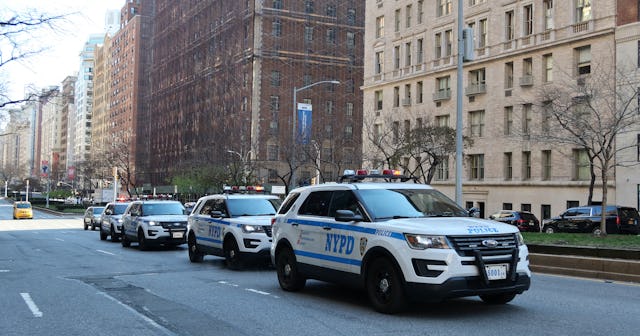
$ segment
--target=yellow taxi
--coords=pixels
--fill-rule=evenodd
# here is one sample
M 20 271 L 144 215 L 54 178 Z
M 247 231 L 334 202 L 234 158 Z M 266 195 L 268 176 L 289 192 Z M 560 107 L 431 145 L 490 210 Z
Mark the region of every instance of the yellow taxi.
M 32 219 L 33 217 L 33 213 L 31 203 L 27 201 L 16 201 L 18 202 L 14 202 L 13 209 L 13 219 Z

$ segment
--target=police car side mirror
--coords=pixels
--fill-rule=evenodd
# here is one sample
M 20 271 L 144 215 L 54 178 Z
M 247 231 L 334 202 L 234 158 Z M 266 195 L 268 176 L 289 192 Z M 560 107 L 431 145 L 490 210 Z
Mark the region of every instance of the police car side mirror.
M 221 218 L 223 216 L 222 212 L 217 210 L 214 210 L 210 212 L 210 216 L 213 218 Z
M 477 207 L 473 207 L 468 210 L 469 217 L 479 217 L 480 213 L 480 209 L 476 208 Z
M 335 219 L 336 221 L 341 222 L 362 221 L 363 219 L 361 215 L 356 215 L 353 211 L 349 210 L 337 210 L 336 212 Z
M 105 210 L 104 214 L 107 215 L 112 215 L 113 213 L 110 209 L 106 209 L 108 210 Z

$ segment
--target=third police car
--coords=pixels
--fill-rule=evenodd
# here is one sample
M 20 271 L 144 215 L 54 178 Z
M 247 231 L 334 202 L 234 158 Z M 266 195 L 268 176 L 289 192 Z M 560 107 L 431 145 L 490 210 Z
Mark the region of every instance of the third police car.
M 295 189 L 288 195 L 275 218 L 271 254 L 280 285 L 286 291 L 297 291 L 303 288 L 307 279 L 349 283 L 364 287 L 374 308 L 383 313 L 399 312 L 408 300 L 438 301 L 450 298 L 478 295 L 486 303 L 505 304 L 529 288 L 531 274 L 529 269 L 528 250 L 518 229 L 513 226 L 493 221 L 475 218 L 443 194 L 428 185 L 398 181 L 407 180 L 394 173 L 359 175 L 349 172 L 345 183 L 330 183 Z M 376 178 L 392 182 L 364 182 L 364 178 Z
M 199 199 L 190 215 L 188 220 L 187 239 L 189 257 L 192 262 L 201 262 L 206 254 L 224 257 L 228 267 L 232 269 L 239 269 L 247 259 L 263 259 L 268 262 L 271 243 L 271 221 L 282 201 L 277 196 L 261 194 L 233 193 L 206 196 Z

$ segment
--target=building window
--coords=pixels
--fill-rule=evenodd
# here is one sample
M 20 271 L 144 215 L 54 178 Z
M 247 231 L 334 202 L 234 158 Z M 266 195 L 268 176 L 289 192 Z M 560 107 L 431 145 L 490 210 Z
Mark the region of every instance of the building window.
M 375 70 L 374 68 L 375 74 L 380 74 L 383 72 L 384 58 L 384 52 L 382 51 L 378 51 L 375 55 Z
M 271 85 L 276 87 L 280 86 L 281 82 L 281 75 L 279 71 L 272 71 L 271 76 Z
M 553 59 L 552 54 L 545 54 L 547 55 L 543 55 L 543 59 L 544 73 L 543 78 L 544 82 L 549 82 L 553 81 Z
M 347 24 L 350 25 L 355 25 L 356 23 L 356 10 L 352 8 L 349 8 L 347 11 Z
M 590 165 L 589 160 L 588 153 L 586 149 L 573 149 L 574 175 L 574 180 L 590 180 Z
M 523 135 L 529 135 L 530 133 L 530 127 L 532 120 L 532 104 L 524 104 L 522 107 L 523 111 L 522 122 L 522 129 Z
M 523 36 L 528 36 L 533 34 L 533 8 L 531 4 L 524 6 L 523 11 Z
M 423 93 L 423 83 L 422 81 L 418 81 L 416 84 L 416 103 L 421 104 L 419 103 L 423 103 L 423 98 L 424 100 Z
M 446 77 L 442 77 L 436 78 L 436 96 L 440 99 L 445 99 L 449 97 L 450 97 L 450 76 L 444 76 Z
M 473 111 L 469 112 L 470 116 L 470 121 L 471 125 L 470 132 L 471 132 L 470 136 L 473 137 L 482 137 L 484 132 L 484 116 L 485 112 L 484 110 L 480 110 L 478 111 Z
M 312 41 L 313 41 L 313 27 L 307 26 L 305 26 L 305 41 L 309 42 Z
M 484 154 L 473 154 L 475 155 L 470 155 L 470 173 L 469 175 L 471 180 L 480 180 L 484 179 Z
M 424 4 L 423 0 L 419 0 L 417 4 L 417 24 L 422 24 L 424 15 Z
M 353 135 L 353 127 L 350 125 L 346 125 L 344 129 L 344 137 L 347 139 L 351 139 Z
M 421 64 L 423 61 L 424 46 L 423 39 L 421 38 L 417 40 L 416 47 L 416 64 Z
M 282 9 L 282 0 L 273 0 L 273 8 L 276 9 Z
M 400 9 L 396 9 L 395 11 L 394 20 L 394 30 L 395 32 L 399 32 L 400 30 L 400 19 L 401 11 Z
M 381 90 L 375 91 L 375 95 L 374 93 L 375 99 L 375 107 L 376 111 L 378 111 L 382 110 L 383 106 L 383 91 Z
M 592 15 L 591 8 L 591 0 L 575 0 L 576 2 L 576 23 L 584 22 L 590 20 L 591 20 Z
M 436 174 L 435 176 L 436 180 L 442 181 L 450 179 L 449 178 L 449 158 L 447 157 L 440 157 L 440 161 L 436 166 Z
M 449 127 L 449 115 L 440 115 L 435 117 L 435 124 L 440 127 Z
M 267 160 L 271 161 L 275 161 L 278 160 L 278 146 L 275 144 L 268 144 L 267 147 Z
M 336 7 L 333 5 L 327 5 L 326 10 L 326 15 L 330 17 L 336 17 Z
M 512 11 L 507 11 L 505 14 L 505 39 L 506 41 L 510 41 L 514 39 L 514 12 Z
M 281 97 L 277 96 L 273 95 L 274 96 L 270 96 L 270 108 L 272 112 L 276 112 L 280 110 L 279 98 Z
M 407 28 L 411 27 L 412 15 L 412 5 L 407 5 L 406 8 L 405 16 L 406 24 L 406 28 Z
M 505 81 L 504 85 L 505 89 L 512 89 L 513 87 L 513 73 L 514 69 L 513 66 L 513 62 L 508 62 L 506 63 L 505 64 Z
M 355 47 L 355 33 L 351 32 L 347 32 L 346 35 L 346 44 L 348 49 L 354 49 Z
M 542 103 L 541 124 L 541 130 L 543 134 L 548 134 L 550 130 L 551 124 L 551 119 L 553 111 L 550 109 L 552 109 L 552 105 L 550 101 L 546 101 Z
M 487 44 L 487 19 L 482 19 L 479 21 L 478 42 L 478 48 L 485 48 Z
M 543 0 L 544 20 L 544 30 L 549 30 L 554 28 L 553 17 L 553 0 Z
M 441 16 L 448 15 L 451 13 L 452 9 L 452 1 L 450 0 L 437 0 L 437 16 Z
M 347 101 L 346 106 L 345 116 L 349 117 L 353 116 L 353 112 L 354 104 L 352 102 L 348 102 Z
M 405 42 L 405 67 L 410 67 L 412 63 L 412 55 L 411 42 L 407 42 L 406 44 Z
M 400 103 L 400 89 L 397 85 L 395 88 L 394 86 L 393 108 L 394 107 L 399 107 Z
M 281 36 L 282 34 L 281 27 L 281 22 L 280 18 L 275 18 L 272 22 L 272 36 L 277 37 Z
M 506 180 L 511 180 L 513 177 L 513 161 L 512 154 L 511 152 L 507 152 L 505 153 L 504 154 L 504 175 Z
M 527 204 L 523 203 L 522 205 L 521 203 L 521 211 L 531 212 L 531 204 Z
M 441 58 L 442 56 L 442 33 L 436 33 L 434 39 L 434 58 L 437 59 Z
M 531 179 L 531 152 L 529 151 L 526 151 L 522 152 L 522 176 L 524 180 L 528 180 Z
M 507 210 L 512 210 L 513 208 L 513 207 L 512 203 L 503 203 L 502 209 Z
M 393 50 L 394 50 L 393 59 L 393 66 L 396 70 L 400 68 L 400 46 L 395 46 Z
M 533 75 L 533 63 L 532 58 L 525 58 L 523 61 L 523 77 L 527 77 L 527 78 Z
M 336 40 L 336 33 L 335 29 L 331 28 L 328 28 L 326 31 L 326 42 L 330 44 L 335 44 Z
M 575 49 L 575 54 L 577 66 L 577 71 L 576 69 L 578 75 L 584 75 L 590 73 L 591 53 L 590 46 L 585 46 Z
M 552 166 L 551 155 L 551 150 L 543 150 L 541 154 L 541 161 L 542 169 L 541 176 L 542 180 L 543 180 L 547 181 L 551 179 Z
M 334 101 L 328 100 L 327 100 L 325 104 L 325 111 L 327 115 L 333 115 L 334 105 Z
M 384 37 L 384 16 L 380 16 L 376 18 L 376 38 L 380 38 Z
M 638 134 L 637 137 L 637 161 L 640 162 L 640 134 Z
M 511 135 L 513 131 L 513 107 L 511 106 L 506 106 L 504 109 L 504 135 Z
M 314 2 L 311 0 L 305 0 L 305 13 L 313 13 L 314 11 Z
M 411 104 L 411 84 L 405 84 L 404 93 L 403 106 L 410 106 Z
M 452 30 L 446 30 L 444 34 L 444 56 L 447 57 L 451 56 L 452 54 Z
M 392 138 L 394 142 L 398 142 L 400 138 L 400 126 L 399 121 L 394 121 L 392 125 Z

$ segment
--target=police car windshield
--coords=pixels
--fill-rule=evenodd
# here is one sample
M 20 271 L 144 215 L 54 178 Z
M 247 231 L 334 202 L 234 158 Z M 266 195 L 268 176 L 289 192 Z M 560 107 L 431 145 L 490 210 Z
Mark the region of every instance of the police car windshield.
M 436 190 L 430 189 L 372 189 L 368 190 L 360 190 L 360 196 L 367 207 L 374 220 L 383 220 L 397 218 L 432 217 L 468 217 L 467 212 L 450 199 L 443 194 Z
M 129 204 L 123 203 L 121 204 L 117 204 L 115 205 L 113 210 L 113 214 L 120 215 L 124 213 L 128 205 Z
M 143 204 L 143 216 L 162 215 L 184 215 L 184 209 L 182 204 L 178 203 L 170 202 L 166 202 L 168 203 L 163 203 Z
M 243 216 L 275 215 L 276 211 L 279 207 L 281 202 L 277 199 L 246 198 L 244 199 L 229 199 L 227 202 L 228 208 L 232 217 Z

